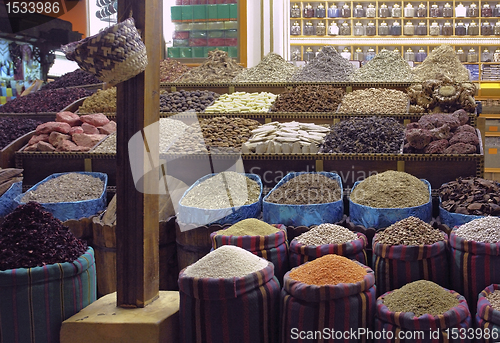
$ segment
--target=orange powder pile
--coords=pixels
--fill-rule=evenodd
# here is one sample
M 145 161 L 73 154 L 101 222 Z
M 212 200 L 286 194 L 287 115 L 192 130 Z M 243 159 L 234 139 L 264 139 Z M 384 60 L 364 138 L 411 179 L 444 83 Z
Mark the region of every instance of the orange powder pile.
M 290 278 L 307 284 L 320 286 L 325 285 L 336 285 L 342 283 L 356 283 L 362 281 L 365 275 L 367 274 L 365 269 L 359 265 L 345 257 L 333 254 L 329 254 L 303 265 L 298 267 L 289 274 Z

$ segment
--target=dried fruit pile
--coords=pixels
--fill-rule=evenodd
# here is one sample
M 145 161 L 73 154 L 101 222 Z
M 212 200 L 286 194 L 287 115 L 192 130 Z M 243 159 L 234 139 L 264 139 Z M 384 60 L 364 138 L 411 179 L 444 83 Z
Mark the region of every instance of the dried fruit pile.
M 42 90 L 53 89 L 86 85 L 103 83 L 98 78 L 91 74 L 80 69 L 76 70 L 63 75 L 55 81 L 48 83 L 42 87 Z
M 38 125 L 42 124 L 42 122 L 33 119 L 15 118 L 0 118 L 0 149 L 2 149 L 15 140 L 29 132 L 33 131 Z
M 92 94 L 91 92 L 81 88 L 67 88 L 69 89 L 42 90 L 19 97 L 8 102 L 4 105 L 0 107 L 0 113 L 33 113 L 56 112 L 60 111 L 77 100 L 88 96 Z
M 172 82 L 189 70 L 187 66 L 182 64 L 176 60 L 167 58 L 167 59 L 160 61 L 160 82 Z

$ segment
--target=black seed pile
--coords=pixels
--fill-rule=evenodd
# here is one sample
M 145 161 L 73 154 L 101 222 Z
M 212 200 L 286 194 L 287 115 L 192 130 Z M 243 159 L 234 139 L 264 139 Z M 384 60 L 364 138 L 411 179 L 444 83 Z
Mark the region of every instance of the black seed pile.
M 12 213 L 6 216 L 4 221 L 0 227 L 0 270 L 14 269 L 19 268 L 29 268 L 56 263 L 70 262 L 74 261 L 87 250 L 87 244 L 73 235 L 68 228 L 63 226 L 61 221 L 53 217 L 52 214 L 44 210 L 40 204 L 33 202 L 17 207 Z
M 160 95 L 160 112 L 169 112 L 176 113 L 190 110 L 194 110 L 196 112 L 201 112 L 220 96 L 218 93 L 212 92 L 207 90 L 199 91 L 200 90 L 192 91 L 179 90 L 179 91 L 169 93 L 165 92 Z
M 31 131 L 35 130 L 38 125 L 42 124 L 42 122 L 33 119 L 15 118 L 0 118 L 0 149 L 2 149 L 12 142 L 18 138 Z
M 325 137 L 325 141 L 320 147 L 320 152 L 325 153 L 398 153 L 404 140 L 404 126 L 391 117 L 373 117 L 356 117 L 334 124 L 331 128 L 331 133 Z
M 76 70 L 63 75 L 55 81 L 48 83 L 42 87 L 42 90 L 54 89 L 70 87 L 78 86 L 95 84 L 102 83 L 98 78 L 91 74 L 80 69 Z
M 33 113 L 54 112 L 58 112 L 77 100 L 91 95 L 91 92 L 81 88 L 69 88 L 63 89 L 47 90 L 42 90 L 19 97 L 8 102 L 4 105 L 0 107 L 0 113 Z

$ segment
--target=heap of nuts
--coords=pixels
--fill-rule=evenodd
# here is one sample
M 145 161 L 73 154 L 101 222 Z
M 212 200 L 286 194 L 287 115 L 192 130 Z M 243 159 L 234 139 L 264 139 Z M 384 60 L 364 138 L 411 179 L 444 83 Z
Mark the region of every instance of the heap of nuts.
M 299 86 L 281 93 L 276 100 L 271 108 L 271 112 L 333 112 L 337 111 L 338 106 L 344 96 L 345 92 L 343 89 L 335 88 L 330 85 L 310 85 L 306 86 Z

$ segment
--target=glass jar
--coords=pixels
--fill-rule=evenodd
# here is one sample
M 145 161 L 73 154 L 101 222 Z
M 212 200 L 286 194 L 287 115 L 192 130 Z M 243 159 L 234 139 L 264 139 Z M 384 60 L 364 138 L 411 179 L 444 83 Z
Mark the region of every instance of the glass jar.
M 446 3 L 443 8 L 442 12 L 442 16 L 445 17 L 453 17 L 453 10 L 452 6 L 448 3 Z
M 340 16 L 340 11 L 338 7 L 337 7 L 335 3 L 333 3 L 328 10 L 328 17 L 332 18 L 336 18 Z
M 481 10 L 481 16 L 484 17 L 492 17 L 493 13 L 493 10 L 487 2 L 485 2 Z
M 493 35 L 493 26 L 487 21 L 483 21 L 481 25 L 481 35 L 487 36 L 488 35 Z
M 481 62 L 492 62 L 493 58 L 493 54 L 490 52 L 488 48 L 485 48 L 483 52 L 481 54 Z
M 442 35 L 446 36 L 450 36 L 453 35 L 453 28 L 451 23 L 447 21 L 448 22 L 445 22 L 442 28 Z
M 470 17 L 478 17 L 479 15 L 479 10 L 476 4 L 475 3 L 471 3 L 468 8 L 467 12 L 467 16 Z
M 349 5 L 347 3 L 343 5 L 341 9 L 341 17 L 345 18 L 349 18 L 351 15 L 351 13 Z
M 499 4 L 498 2 L 493 10 L 493 16 L 496 17 L 500 17 L 500 1 Z
M 326 10 L 323 4 L 320 3 L 315 10 L 315 17 L 320 18 L 325 18 L 326 16 Z
M 291 27 L 290 32 L 291 35 L 301 35 L 301 27 L 299 22 L 297 21 L 295 21 Z
M 353 10 L 353 17 L 359 18 L 364 17 L 365 17 L 365 10 L 362 5 L 358 3 L 354 9 Z
M 407 61 L 415 61 L 415 55 L 414 51 L 410 48 L 408 48 L 408 49 L 404 54 L 404 59 Z
M 378 29 L 378 34 L 381 36 L 389 35 L 389 27 L 385 21 L 381 22 Z
M 390 30 L 390 35 L 397 36 L 401 35 L 402 32 L 400 23 L 397 21 L 396 21 L 391 25 Z
M 470 35 L 479 35 L 479 31 L 480 31 L 479 27 L 475 21 L 473 20 L 468 26 L 467 30 L 467 34 Z
M 493 62 L 500 62 L 500 49 L 496 49 L 493 55 Z
M 306 61 L 310 61 L 314 59 L 315 55 L 315 54 L 311 47 L 308 47 L 304 53 L 304 60 Z
M 376 55 L 375 49 L 374 49 L 370 47 L 367 52 L 365 56 L 365 60 L 368 61 L 369 61 L 375 57 Z
M 409 21 L 404 25 L 403 30 L 403 35 L 411 36 L 415 34 L 415 27 L 411 21 Z
M 400 4 L 394 4 L 391 10 L 391 17 L 396 18 L 400 18 L 402 15 L 402 11 L 399 5 Z
M 358 47 L 355 51 L 353 56 L 353 60 L 362 61 L 363 61 L 365 57 L 362 49 Z
M 332 21 L 328 29 L 328 34 L 332 36 L 336 36 L 339 35 L 339 28 L 336 22 Z
M 493 29 L 494 31 L 494 35 L 500 35 L 500 19 L 495 25 Z
M 427 11 L 426 7 L 424 3 L 420 3 L 417 9 L 416 13 L 417 17 L 426 17 L 427 15 Z
M 435 21 L 434 21 L 429 28 L 429 35 L 433 36 L 437 36 L 440 35 L 440 28 L 439 24 Z
M 304 29 L 304 35 L 313 35 L 315 34 L 315 30 L 312 22 L 310 21 L 306 23 Z
M 440 7 L 436 4 L 438 3 L 433 3 L 433 6 L 432 4 L 429 13 L 430 11 L 430 17 L 440 17 L 442 16 L 442 12 Z
M 351 35 L 351 29 L 348 23 L 349 22 L 344 22 L 339 29 L 339 35 Z
M 354 26 L 353 31 L 353 35 L 356 36 L 363 36 L 365 33 L 365 28 L 362 23 L 358 21 Z
M 315 31 L 317 36 L 322 36 L 326 35 L 326 27 L 324 22 L 319 22 L 316 27 Z
M 319 47 L 315 54 L 315 56 L 316 58 L 321 51 L 322 51 L 322 47 Z
M 415 17 L 415 9 L 412 5 L 411 3 L 408 3 L 406 7 L 404 9 L 404 17 L 410 18 Z
M 415 35 L 427 35 L 427 26 L 426 22 L 422 21 L 415 27 Z
M 469 63 L 473 63 L 478 62 L 479 58 L 478 59 L 478 54 L 475 50 L 474 48 L 470 48 L 468 53 L 467 56 L 467 62 Z
M 301 55 L 301 53 L 300 48 L 296 47 L 291 49 L 291 60 L 294 61 L 300 61 Z
M 456 55 L 459 61 L 463 63 L 467 62 L 467 56 L 465 52 L 462 48 L 459 48 L 456 53 Z
M 461 2 L 456 6 L 455 11 L 455 16 L 458 17 L 466 17 L 466 14 L 467 10 L 464 5 Z
M 374 5 L 370 3 L 366 9 L 366 17 L 372 18 L 376 17 L 376 9 Z
M 290 17 L 293 18 L 299 18 L 301 17 L 301 13 L 299 5 L 296 3 L 295 3 L 290 10 Z
M 466 35 L 466 31 L 467 31 L 466 27 L 462 21 L 461 21 L 457 23 L 455 29 L 455 35 L 459 36 L 463 36 Z
M 375 36 L 376 34 L 376 29 L 375 22 L 374 24 L 371 20 L 367 25 L 365 31 L 365 35 L 368 36 Z
M 379 12 L 379 17 L 382 18 L 386 18 L 390 16 L 390 11 L 388 7 L 385 3 L 382 3 L 382 5 L 380 5 Z
M 398 54 L 400 54 L 400 50 L 396 47 L 393 51 Z
M 351 59 L 351 52 L 346 46 L 341 53 L 341 56 L 346 59 L 349 60 Z
M 418 52 L 415 55 L 415 62 L 423 62 L 427 56 L 427 54 L 424 48 L 420 48 Z
M 309 2 L 304 8 L 303 11 L 303 17 L 306 18 L 310 18 L 314 17 L 314 10 L 312 6 L 311 6 Z

